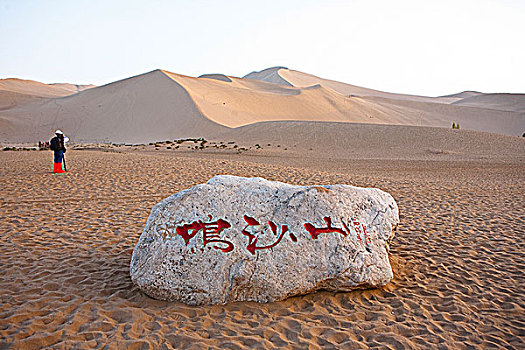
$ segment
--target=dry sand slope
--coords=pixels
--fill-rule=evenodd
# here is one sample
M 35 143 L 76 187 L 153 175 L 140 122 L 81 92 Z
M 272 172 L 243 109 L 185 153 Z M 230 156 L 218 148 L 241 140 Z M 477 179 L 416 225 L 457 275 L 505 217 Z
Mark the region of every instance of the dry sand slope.
M 118 153 L 121 148 L 108 149 L 104 152 L 71 150 L 66 154 L 70 171 L 66 176 L 50 174 L 52 158 L 50 152 L 0 152 L 0 218 L 0 267 L 0 348 L 120 348 L 152 349 L 157 348 L 197 349 L 284 348 L 301 349 L 378 347 L 387 349 L 422 348 L 478 349 L 497 348 L 523 349 L 525 345 L 524 211 L 525 166 L 523 162 L 523 139 L 500 136 L 504 143 L 519 143 L 511 148 L 517 150 L 501 162 L 505 150 L 493 147 L 485 159 L 467 153 L 477 136 L 465 132 L 460 154 L 432 154 L 433 159 L 413 160 L 421 155 L 406 150 L 396 153 L 397 160 L 358 159 L 337 149 L 337 157 L 328 156 L 321 148 L 295 154 L 276 147 L 237 154 L 210 150 L 198 151 L 145 148 Z M 130 256 L 143 228 L 152 206 L 162 198 L 206 180 L 217 174 L 256 176 L 297 184 L 340 183 L 378 187 L 391 193 L 400 206 L 401 222 L 391 246 L 391 257 L 395 278 L 385 288 L 338 294 L 323 292 L 263 305 L 249 302 L 209 307 L 195 307 L 151 300 L 132 285 L 129 275 Z M 367 142 L 355 145 L 356 150 L 367 149 Z
M 3 118 L 11 126 L 6 130 L 0 130 L 0 137 L 22 142 L 35 142 L 39 140 L 49 140 L 56 128 L 63 129 L 71 140 L 78 142 L 143 142 L 170 139 L 189 136 L 204 135 L 225 129 L 202 115 L 191 100 L 187 92 L 179 85 L 160 71 L 154 71 L 149 73 L 103 86 L 87 90 L 71 96 L 34 102 L 0 113 L 0 123 Z
M 472 160 L 503 161 L 508 160 L 525 161 L 525 138 L 472 131 L 424 127 L 318 122 L 285 122 L 280 121 L 257 123 L 226 131 L 216 136 L 218 140 L 233 141 L 246 148 L 252 147 L 258 149 L 284 151 L 279 153 L 280 158 L 291 154 L 301 157 L 319 154 L 323 154 L 328 161 L 332 159 L 369 159 L 452 160 Z
M 246 78 L 236 78 L 218 74 L 210 74 L 195 78 L 158 70 L 64 97 L 21 101 L 0 111 L 0 143 L 35 142 L 48 139 L 56 128 L 63 129 L 74 142 L 96 142 L 141 143 L 189 137 L 212 137 L 228 129 L 260 122 L 275 121 L 306 121 L 449 127 L 454 123 L 459 123 L 463 129 L 485 131 L 517 136 L 525 131 L 525 102 L 521 95 L 485 95 L 469 97 L 469 94 L 435 98 L 387 93 L 324 79 L 303 73 L 282 68 L 274 68 L 261 72 L 250 73 Z M 60 85 L 51 87 L 64 90 L 67 86 Z M 17 94 L 13 89 L 9 94 Z
M 453 122 L 458 123 L 465 129 L 499 133 L 517 136 L 525 126 L 525 94 L 485 94 L 477 92 L 466 92 L 440 97 L 430 97 L 391 93 L 374 90 L 327 79 L 282 67 L 275 67 L 258 72 L 253 72 L 245 76 L 245 78 L 267 81 L 290 86 L 303 87 L 318 85 L 331 89 L 346 96 L 360 97 L 377 110 L 387 111 L 390 118 L 386 124 L 427 126 L 450 127 Z M 383 123 L 375 119 L 376 113 L 367 113 L 369 123 Z M 457 106 L 467 106 L 476 108 L 457 108 Z M 448 106 L 452 103 L 456 106 Z
M 65 83 L 50 84 L 46 84 L 34 81 L 12 78 L 8 79 L 0 79 L 0 110 L 12 108 L 34 100 L 45 98 L 50 98 L 66 96 L 90 88 L 94 87 L 94 85 L 77 85 Z
M 525 94 L 482 94 L 484 95 L 473 96 L 454 102 L 455 105 L 469 106 L 497 110 L 502 110 L 506 111 L 519 112 L 521 113 L 525 112 Z
M 435 98 L 422 96 L 390 93 L 361 87 L 332 80 L 321 78 L 313 75 L 283 67 L 272 67 L 259 72 L 253 72 L 243 77 L 245 78 L 270 82 L 285 85 L 300 87 L 305 87 L 319 84 L 332 89 L 344 95 L 352 95 L 364 97 L 367 96 L 372 96 L 396 99 L 440 103 L 447 103 L 454 100 L 446 97 Z

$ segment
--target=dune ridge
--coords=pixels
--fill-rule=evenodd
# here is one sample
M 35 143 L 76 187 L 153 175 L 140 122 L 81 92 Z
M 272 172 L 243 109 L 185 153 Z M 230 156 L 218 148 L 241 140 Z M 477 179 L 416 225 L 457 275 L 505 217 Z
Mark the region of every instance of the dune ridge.
M 287 69 L 286 67 L 278 66 L 269 68 L 259 71 L 254 71 L 244 76 L 243 78 L 263 81 L 276 84 L 288 86 L 295 86 L 280 75 L 279 72 L 282 69 Z
M 510 94 L 493 93 L 489 94 L 481 94 L 467 97 L 452 103 L 455 105 L 468 106 L 482 108 L 523 113 L 525 112 L 525 94 Z
M 96 85 L 90 84 L 81 84 L 61 83 L 52 83 L 48 85 L 56 86 L 61 88 L 72 92 L 75 93 L 86 90 L 91 88 L 96 87 Z
M 0 121 L 3 119 L 14 124 L 8 136 L 2 129 L 0 137 L 21 140 L 18 142 L 29 142 L 33 140 L 47 140 L 53 135 L 54 129 L 60 128 L 66 131 L 71 140 L 78 142 L 101 142 L 141 143 L 161 139 L 170 139 L 174 137 L 195 137 L 219 131 L 224 127 L 211 121 L 199 112 L 184 89 L 174 81 L 170 79 L 160 69 L 151 72 L 98 87 L 86 90 L 71 96 L 34 102 L 0 113 Z
M 12 108 L 26 103 L 45 98 L 53 98 L 65 96 L 94 87 L 94 85 L 77 85 L 66 83 L 45 84 L 37 81 L 14 78 L 8 78 L 6 79 L 0 79 L 0 110 Z
M 484 94 L 483 93 L 476 91 L 463 91 L 459 93 L 458 93 L 440 96 L 440 97 L 445 98 L 454 98 L 459 100 L 465 98 L 480 95 Z
M 58 97 L 67 95 L 71 93 L 71 90 L 65 87 L 59 86 L 60 85 L 46 84 L 31 80 L 27 80 L 15 78 L 9 78 L 5 79 L 0 79 L 0 90 L 5 91 L 9 91 L 29 95 L 43 97 Z
M 29 98 L 22 103 L 0 109 L 0 142 L 7 143 L 33 142 L 48 139 L 55 128 L 66 129 L 73 142 L 97 142 L 142 143 L 188 137 L 212 137 L 228 129 L 261 122 L 276 121 L 309 121 L 424 126 L 450 128 L 453 123 L 459 123 L 462 129 L 474 130 L 518 136 L 525 132 L 525 102 L 521 95 L 510 96 L 503 94 L 474 96 L 470 93 L 460 94 L 454 97 L 425 97 L 386 93 L 320 78 L 281 67 L 275 67 L 259 72 L 253 72 L 241 79 L 221 74 L 206 74 L 196 78 L 161 70 L 156 70 L 99 87 L 91 88 L 72 94 L 70 90 L 76 87 L 44 86 L 36 85 L 41 89 L 56 89 L 69 95 L 56 98 L 42 96 L 34 100 Z M 484 102 L 468 102 L 475 98 L 482 98 Z M 10 94 L 19 93 L 11 89 Z
M 388 123 L 396 120 L 384 112 L 382 113 L 379 109 L 375 110 L 367 103 L 359 100 L 346 97 L 329 88 L 319 85 L 302 88 L 283 86 L 265 82 L 251 81 L 230 77 L 231 82 L 226 82 L 207 79 L 199 79 L 163 72 L 186 89 L 201 112 L 208 118 L 220 124 L 230 127 L 236 127 L 264 121 L 283 120 L 365 122 L 369 121 L 368 114 L 374 114 L 376 118 L 375 123 Z
M 395 99 L 440 103 L 448 103 L 448 99 L 444 98 L 437 98 L 421 96 L 402 94 L 390 93 L 340 82 L 328 79 L 321 78 L 313 75 L 298 71 L 288 69 L 284 67 L 275 67 L 272 75 L 277 75 L 288 84 L 297 87 L 304 87 L 319 84 L 330 88 L 344 95 L 369 96 L 374 96 Z M 267 76 L 262 74 L 260 76 L 256 75 L 252 75 L 251 79 L 261 78 L 264 80 Z

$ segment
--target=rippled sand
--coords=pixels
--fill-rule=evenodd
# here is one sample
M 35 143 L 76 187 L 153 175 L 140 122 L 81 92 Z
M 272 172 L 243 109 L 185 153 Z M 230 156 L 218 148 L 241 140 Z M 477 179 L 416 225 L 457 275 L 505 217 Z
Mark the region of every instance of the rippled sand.
M 254 153 L 214 155 L 202 153 L 73 151 L 67 153 L 69 174 L 52 175 L 51 152 L 0 152 L 1 204 L 0 253 L 0 348 L 129 348 L 133 349 L 180 348 L 280 348 L 307 349 L 330 348 L 449 348 L 454 349 L 525 348 L 525 258 L 525 164 L 519 161 L 502 163 L 491 161 L 405 161 L 288 159 Z M 217 174 L 256 176 L 297 184 L 338 183 L 378 187 L 391 193 L 399 204 L 401 223 L 391 246 L 391 257 L 395 278 L 385 288 L 347 293 L 317 293 L 268 304 L 245 302 L 213 307 L 196 307 L 153 300 L 134 287 L 129 276 L 130 257 L 152 206 L 162 198 L 207 179 Z

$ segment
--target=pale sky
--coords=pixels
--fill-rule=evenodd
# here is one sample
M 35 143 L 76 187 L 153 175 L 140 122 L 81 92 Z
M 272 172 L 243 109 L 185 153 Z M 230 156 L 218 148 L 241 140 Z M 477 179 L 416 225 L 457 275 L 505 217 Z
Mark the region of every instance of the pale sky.
M 274 66 L 283 66 L 322 77 L 360 86 L 391 92 L 436 96 L 470 90 L 485 92 L 504 92 L 525 93 L 525 0 L 477 0 L 431 1 L 343 0 L 217 1 L 195 0 L 182 1 L 156 0 L 140 1 L 122 0 L 0 0 L 0 78 L 14 77 L 45 82 L 64 82 L 101 85 L 159 68 L 176 73 L 193 76 L 209 73 L 220 73 L 237 76 Z

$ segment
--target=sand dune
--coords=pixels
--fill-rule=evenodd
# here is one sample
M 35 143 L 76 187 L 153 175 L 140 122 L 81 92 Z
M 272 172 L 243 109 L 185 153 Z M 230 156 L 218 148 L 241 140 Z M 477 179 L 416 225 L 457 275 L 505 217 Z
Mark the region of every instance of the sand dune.
M 276 84 L 288 86 L 294 86 L 293 84 L 281 76 L 279 73 L 280 69 L 287 70 L 287 67 L 274 67 L 266 69 L 260 71 L 254 71 L 244 76 L 243 78 L 263 81 Z M 313 85 L 315 84 L 310 84 Z
M 48 84 L 50 85 L 58 87 L 73 92 L 71 93 L 76 93 L 82 91 L 95 87 L 96 87 L 96 85 L 90 84 L 88 85 L 64 83 L 51 83 L 53 84 Z
M 329 161 L 336 159 L 435 160 L 492 160 L 497 161 L 516 160 L 525 161 L 525 139 L 502 135 L 473 131 L 445 129 L 445 128 L 344 123 L 312 122 L 286 122 L 281 121 L 257 123 L 229 130 L 217 135 L 215 139 L 233 141 L 245 147 L 252 147 L 257 144 L 267 151 L 279 151 L 281 155 L 315 155 L 324 154 Z
M 56 86 L 41 83 L 34 81 L 11 78 L 9 79 L 0 79 L 0 110 L 16 107 L 16 106 L 44 98 L 65 96 L 71 94 L 69 90 Z
M 201 78 L 213 79 L 226 82 L 232 82 L 231 78 L 223 74 L 205 74 L 198 77 Z
M 258 72 L 252 72 L 243 78 L 255 79 L 298 87 L 305 87 L 319 84 L 323 86 L 328 87 L 344 95 L 367 96 L 374 96 L 395 99 L 440 103 L 449 103 L 449 99 L 445 97 L 439 98 L 401 94 L 390 93 L 371 89 L 357 86 L 332 80 L 322 78 L 295 70 L 291 70 L 284 67 L 274 67 Z
M 483 93 L 475 91 L 464 91 L 459 93 L 441 96 L 439 97 L 446 98 L 457 98 L 458 100 L 474 96 L 483 95 Z
M 74 95 L 61 98 L 35 102 L 21 106 L 15 110 L 11 109 L 0 113 L 0 120 L 4 119 L 15 125 L 9 134 L 2 132 L 0 136 L 3 140 L 8 138 L 17 142 L 28 142 L 49 139 L 57 127 L 63 129 L 73 142 L 105 142 L 138 143 L 182 137 L 200 136 L 219 131 L 224 127 L 209 120 L 201 114 L 184 89 L 161 71 L 152 72 L 99 87 L 86 90 Z
M 194 103 L 205 116 L 219 124 L 231 127 L 235 127 L 263 121 L 280 120 L 305 120 L 384 123 L 397 123 L 395 116 L 389 116 L 387 111 L 382 110 L 365 101 L 344 96 L 331 89 L 318 85 L 302 88 L 291 87 L 257 81 L 229 77 L 229 81 L 210 79 L 200 79 L 164 72 L 168 76 L 184 87 L 191 97 Z M 369 115 L 374 115 L 375 119 L 371 121 Z
M 427 126 L 450 128 L 453 123 L 459 123 L 462 129 L 485 131 L 517 136 L 525 132 L 525 114 L 521 95 L 472 96 L 468 94 L 438 98 L 393 94 L 372 90 L 325 79 L 279 67 L 258 72 L 250 73 L 247 78 L 237 78 L 219 74 L 210 74 L 195 78 L 160 70 L 154 71 L 97 88 L 93 88 L 65 97 L 34 100 L 29 99 L 14 107 L 0 109 L 0 142 L 33 142 L 48 139 L 55 128 L 65 129 L 73 142 L 103 142 L 140 143 L 188 137 L 211 137 L 227 129 L 266 121 L 305 121 Z M 63 87 L 34 84 L 45 93 L 46 89 L 55 89 L 70 94 L 74 86 Z M 472 98 L 485 98 L 481 101 L 467 102 Z M 494 105 L 506 110 L 494 110 Z M 11 88 L 10 93 L 20 93 Z
M 377 97 L 365 97 L 364 100 L 371 101 L 394 113 L 396 111 L 405 117 L 404 123 L 398 124 L 410 125 L 433 126 L 448 128 L 453 123 L 459 123 L 462 129 L 490 132 L 516 136 L 520 136 L 525 130 L 525 113 L 490 109 L 479 107 L 463 106 L 455 104 L 428 103 L 424 102 L 405 100 L 396 100 Z
M 12 108 L 25 103 L 45 98 L 53 98 L 66 96 L 95 86 L 93 85 L 77 85 L 65 83 L 51 84 L 46 84 L 30 80 L 25 80 L 13 78 L 7 79 L 0 79 L 0 110 L 5 109 Z
M 39 96 L 31 95 L 20 93 L 10 91 L 0 90 L 0 111 L 8 109 L 17 107 L 17 106 L 25 104 L 29 102 L 42 99 L 43 98 Z
M 18 93 L 28 95 L 43 97 L 56 97 L 65 96 L 71 94 L 71 90 L 67 88 L 50 84 L 46 84 L 35 81 L 29 80 L 25 80 L 13 78 L 7 79 L 0 79 L 0 91 L 9 91 Z
M 455 105 L 468 106 L 481 108 L 515 112 L 525 113 L 525 94 L 482 94 L 464 98 L 460 100 L 453 103 Z
M 429 97 L 389 93 L 360 87 L 336 81 L 321 78 L 301 72 L 280 67 L 274 67 L 256 73 L 251 73 L 245 78 L 273 81 L 278 82 L 277 76 L 287 84 L 297 87 L 303 87 L 318 84 L 332 89 L 344 95 L 366 98 L 369 102 L 376 103 L 375 110 L 380 109 L 380 106 L 389 111 L 392 117 L 389 124 L 414 125 L 448 127 L 453 123 L 459 123 L 465 129 L 493 132 L 517 136 L 522 134 L 522 130 L 525 130 L 525 95 L 517 94 L 484 94 L 472 91 L 466 91 L 461 93 L 438 97 Z M 458 109 L 443 105 L 452 104 L 459 106 L 477 107 L 479 109 Z M 371 112 L 369 122 L 374 123 L 375 114 Z M 492 110 L 515 112 L 515 114 L 500 113 Z
M 371 96 L 351 97 L 342 94 L 332 88 L 335 84 L 328 85 L 316 84 L 300 88 L 250 79 L 243 79 L 228 77 L 230 81 L 193 78 L 165 72 L 170 77 L 186 88 L 199 110 L 208 118 L 220 124 L 230 127 L 236 127 L 258 122 L 277 120 L 314 121 L 382 124 L 451 127 L 452 123 L 458 123 L 465 129 L 493 132 L 518 136 L 525 128 L 525 114 L 521 113 L 495 111 L 479 108 L 462 108 L 444 103 L 436 103 Z M 272 71 L 275 73 L 284 71 L 280 68 Z

